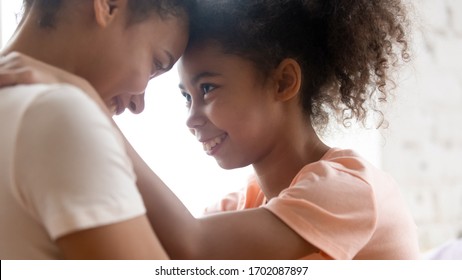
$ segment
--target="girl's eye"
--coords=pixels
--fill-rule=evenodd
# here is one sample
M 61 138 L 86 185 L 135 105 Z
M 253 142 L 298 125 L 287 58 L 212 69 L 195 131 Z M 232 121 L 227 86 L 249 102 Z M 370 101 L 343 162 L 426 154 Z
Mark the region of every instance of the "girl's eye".
M 209 93 L 209 92 L 214 90 L 216 87 L 214 85 L 210 84 L 203 84 L 200 86 L 203 93 L 205 94 Z

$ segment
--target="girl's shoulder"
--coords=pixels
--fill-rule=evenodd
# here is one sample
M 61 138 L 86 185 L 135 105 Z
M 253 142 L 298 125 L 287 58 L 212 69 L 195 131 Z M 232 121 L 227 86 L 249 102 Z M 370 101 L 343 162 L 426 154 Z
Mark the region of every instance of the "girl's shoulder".
M 295 177 L 291 183 L 290 187 L 284 191 L 287 194 L 300 196 L 309 199 L 314 196 L 320 196 L 326 198 L 327 202 L 329 197 L 338 197 L 340 194 L 344 200 L 361 201 L 369 201 L 372 208 L 376 201 L 386 197 L 399 197 L 399 186 L 392 176 L 375 166 L 358 153 L 353 150 L 346 149 L 332 148 L 318 161 L 304 166 Z
M 364 183 L 367 185 L 371 185 L 378 180 L 390 182 L 392 180 L 389 175 L 372 164 L 357 152 L 351 149 L 331 148 L 326 153 L 320 160 L 306 165 L 298 173 L 293 180 L 291 185 L 294 185 L 301 181 L 321 181 L 325 182 L 342 180 L 345 183 L 351 182 L 353 184 Z
M 358 153 L 350 149 L 334 148 L 329 149 L 323 156 L 320 160 L 306 165 L 302 168 L 297 176 L 305 173 L 314 172 L 325 172 L 329 169 L 336 169 L 340 171 L 342 170 L 347 172 L 350 171 L 359 171 L 374 166 Z

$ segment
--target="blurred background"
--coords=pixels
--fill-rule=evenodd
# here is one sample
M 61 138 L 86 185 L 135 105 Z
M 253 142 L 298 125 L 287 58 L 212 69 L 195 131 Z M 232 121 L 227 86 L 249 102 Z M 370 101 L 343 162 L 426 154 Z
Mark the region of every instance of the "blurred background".
M 356 149 L 372 162 L 392 175 L 398 183 L 418 226 L 421 250 L 425 252 L 448 241 L 462 236 L 462 116 L 462 1 L 452 0 L 410 0 L 413 7 L 410 15 L 413 21 L 412 43 L 411 48 L 412 61 L 401 70 L 397 84 L 396 97 L 386 115 L 390 127 L 380 130 L 339 129 L 333 124 L 323 137 L 329 145 Z M 253 172 L 250 167 L 230 171 L 220 169 L 212 158 L 205 155 L 201 146 L 185 127 L 186 110 L 183 97 L 179 94 L 176 68 L 168 73 L 151 81 L 146 92 L 146 110 L 140 115 L 124 114 L 115 118 L 127 137 L 148 163 L 181 199 L 194 215 L 199 216 L 203 208 L 211 204 L 227 193 L 245 187 L 248 176 Z M 23 0 L 0 0 L 0 46 L 5 45 L 13 33 L 18 22 Z

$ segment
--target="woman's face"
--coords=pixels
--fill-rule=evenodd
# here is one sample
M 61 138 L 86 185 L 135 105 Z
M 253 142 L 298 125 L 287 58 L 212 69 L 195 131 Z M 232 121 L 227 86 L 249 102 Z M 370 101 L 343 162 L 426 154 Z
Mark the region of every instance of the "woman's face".
M 127 25 L 126 21 L 122 21 L 117 25 L 107 30 L 102 39 L 95 43 L 91 43 L 97 51 L 92 52 L 92 60 L 84 75 L 97 90 L 108 107 L 115 114 L 121 114 L 127 107 L 136 113 L 140 113 L 144 108 L 144 92 L 149 80 L 170 70 L 182 54 L 186 46 L 188 37 L 188 25 L 186 17 L 175 17 L 171 16 L 162 18 L 154 13 L 150 18 L 138 23 Z
M 227 169 L 243 167 L 263 160 L 271 153 L 281 131 L 281 121 L 284 116 L 280 104 L 275 97 L 275 89 L 270 82 L 264 80 L 252 62 L 235 55 L 224 54 L 218 46 L 212 43 L 205 43 L 197 46 L 189 47 L 179 63 L 180 89 L 185 97 L 189 114 L 187 125 L 191 131 L 202 144 L 205 152 L 216 159 L 220 166 Z

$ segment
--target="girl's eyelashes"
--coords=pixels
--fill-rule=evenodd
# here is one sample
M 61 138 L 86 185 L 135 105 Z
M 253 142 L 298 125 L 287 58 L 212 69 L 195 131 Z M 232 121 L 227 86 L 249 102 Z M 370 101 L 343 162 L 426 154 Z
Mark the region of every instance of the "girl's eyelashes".
M 216 88 L 216 86 L 212 84 L 202 84 L 201 83 L 200 88 L 203 94 L 206 94 L 212 91 Z
M 217 86 L 212 84 L 206 84 L 204 83 L 199 86 L 200 91 L 203 95 L 205 98 L 205 94 L 206 95 L 217 88 Z M 187 92 L 183 90 L 181 90 L 181 92 L 182 96 L 186 99 L 187 105 L 191 104 L 192 100 L 192 96 Z

